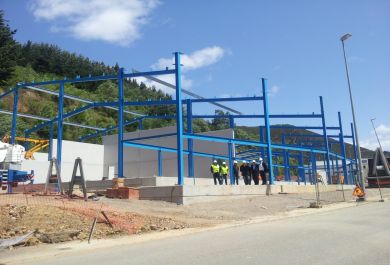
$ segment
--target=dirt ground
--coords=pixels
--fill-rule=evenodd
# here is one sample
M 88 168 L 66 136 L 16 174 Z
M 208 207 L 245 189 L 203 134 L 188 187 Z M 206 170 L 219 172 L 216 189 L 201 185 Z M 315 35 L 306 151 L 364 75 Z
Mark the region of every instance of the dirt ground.
M 178 205 L 166 202 L 111 199 L 100 197 L 98 201 L 90 201 L 86 202 L 48 197 L 39 197 L 20 194 L 9 197 L 0 196 L 0 239 L 6 239 L 25 234 L 30 231 L 35 231 L 34 235 L 22 244 L 28 246 L 43 243 L 54 243 L 75 240 L 87 240 L 94 217 L 100 217 L 92 238 L 108 238 L 131 234 L 139 234 L 158 231 L 194 227 L 208 227 L 238 221 L 249 220 L 265 216 L 283 215 L 298 208 L 307 208 L 315 199 L 315 194 L 305 193 L 307 194 L 275 194 L 268 196 L 250 196 L 230 198 L 187 205 Z M 323 204 L 334 203 L 353 199 L 350 190 L 343 195 L 341 191 L 331 192 L 322 191 L 320 195 Z M 114 227 L 109 226 L 101 214 L 102 209 L 106 214 Z M 370 198 L 380 195 L 376 189 L 367 191 Z M 384 198 L 390 198 L 390 189 L 383 189 Z

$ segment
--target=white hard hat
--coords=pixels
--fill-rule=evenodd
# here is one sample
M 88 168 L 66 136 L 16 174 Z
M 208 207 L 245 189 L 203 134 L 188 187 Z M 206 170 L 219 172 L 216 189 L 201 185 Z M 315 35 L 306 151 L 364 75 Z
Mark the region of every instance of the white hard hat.
M 233 163 L 236 164 L 237 164 L 237 161 L 235 159 Z
M 243 160 L 243 163 L 247 163 L 246 160 Z
M 214 160 L 213 163 L 217 163 L 217 160 Z
M 225 165 L 226 165 L 226 162 L 224 160 L 222 164 Z
M 256 161 L 254 160 L 252 160 L 252 163 L 256 163 Z
M 262 161 L 264 159 L 261 157 L 259 157 L 259 161 Z

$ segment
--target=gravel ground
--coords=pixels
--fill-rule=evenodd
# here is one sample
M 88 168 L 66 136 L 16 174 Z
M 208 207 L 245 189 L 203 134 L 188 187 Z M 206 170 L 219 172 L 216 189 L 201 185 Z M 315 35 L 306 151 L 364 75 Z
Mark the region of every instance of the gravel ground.
M 228 198 L 221 198 L 221 200 L 184 205 L 178 205 L 166 202 L 154 201 L 107 199 L 101 196 L 98 202 L 91 201 L 86 203 L 46 197 L 38 197 L 22 195 L 12 195 L 5 200 L 0 196 L 0 240 L 22 235 L 30 231 L 35 231 L 34 237 L 30 238 L 24 245 L 33 245 L 41 243 L 54 243 L 75 240 L 86 240 L 94 217 L 99 210 L 103 209 L 113 224 L 113 228 L 103 223 L 98 223 L 95 231 L 94 238 L 105 238 L 118 236 L 126 234 L 142 233 L 192 227 L 208 227 L 220 224 L 253 219 L 266 216 L 283 215 L 298 208 L 307 208 L 311 202 L 315 202 L 315 193 L 304 193 L 300 194 L 274 194 L 267 196 L 251 196 Z M 351 190 L 345 191 L 344 196 L 342 191 L 327 192 L 325 187 L 320 187 L 320 199 L 323 204 L 335 203 L 345 201 L 354 201 Z M 378 189 L 367 189 L 368 200 L 377 200 L 379 193 Z M 390 198 L 390 188 L 381 189 L 385 199 Z

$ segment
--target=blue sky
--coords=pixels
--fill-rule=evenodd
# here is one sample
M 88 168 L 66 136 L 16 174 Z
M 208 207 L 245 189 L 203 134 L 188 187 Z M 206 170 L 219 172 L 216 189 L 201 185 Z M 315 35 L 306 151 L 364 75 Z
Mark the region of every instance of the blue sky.
M 16 39 L 21 42 L 31 41 L 54 43 L 62 48 L 108 64 L 118 63 L 129 71 L 133 68 L 144 70 L 162 67 L 170 63 L 171 53 L 178 50 L 185 54 L 183 73 L 185 88 L 207 97 L 224 96 L 238 96 L 259 94 L 261 90 L 261 77 L 267 77 L 271 91 L 270 100 L 270 111 L 274 114 L 285 113 L 311 113 L 320 111 L 318 96 L 323 95 L 328 125 L 337 125 L 337 112 L 342 111 L 344 128 L 349 135 L 352 120 L 340 38 L 344 34 L 350 32 L 353 36 L 346 43 L 346 47 L 361 144 L 374 149 L 377 145 L 370 121 L 374 117 L 383 146 L 390 151 L 390 122 L 387 108 L 390 95 L 390 0 L 363 0 L 223 1 L 114 0 L 110 1 L 92 0 L 44 0 L 22 1 L 0 0 L 0 7 L 5 10 L 5 16 L 12 28 L 17 28 Z M 261 112 L 261 106 L 254 104 L 235 104 L 229 105 L 249 114 Z M 294 123 L 298 125 L 320 124 L 320 121 L 296 120 L 274 120 L 273 123 Z M 214 112 L 210 107 L 198 106 L 197 113 Z M 257 125 L 254 121 L 245 120 L 238 124 Z

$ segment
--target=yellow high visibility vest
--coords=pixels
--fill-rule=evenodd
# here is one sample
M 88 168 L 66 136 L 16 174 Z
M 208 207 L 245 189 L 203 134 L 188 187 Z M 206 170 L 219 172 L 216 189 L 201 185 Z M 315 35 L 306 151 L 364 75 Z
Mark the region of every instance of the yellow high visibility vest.
M 223 165 L 221 167 L 221 174 L 227 174 L 228 172 L 228 167 Z
M 218 173 L 220 168 L 218 164 L 213 164 L 211 165 L 212 169 L 213 174 L 214 173 Z

